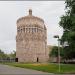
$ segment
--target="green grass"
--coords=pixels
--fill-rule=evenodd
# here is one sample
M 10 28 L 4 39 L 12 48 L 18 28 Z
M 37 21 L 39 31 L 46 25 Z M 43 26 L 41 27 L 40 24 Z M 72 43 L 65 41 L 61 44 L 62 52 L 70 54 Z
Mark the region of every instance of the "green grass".
M 42 71 L 52 73 L 72 73 L 75 74 L 75 64 L 61 64 L 60 71 L 60 72 L 58 70 L 58 64 L 50 63 L 46 64 L 48 63 L 44 64 L 46 63 L 30 63 L 32 64 L 28 63 L 2 63 L 4 64 L 18 67 L 32 69 Z

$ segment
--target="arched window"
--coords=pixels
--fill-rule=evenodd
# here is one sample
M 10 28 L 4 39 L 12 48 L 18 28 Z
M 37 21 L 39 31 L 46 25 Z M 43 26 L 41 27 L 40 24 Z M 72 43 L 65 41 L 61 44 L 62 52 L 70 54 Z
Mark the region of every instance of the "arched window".
M 27 30 L 28 30 L 26 27 L 26 32 L 27 34 Z
M 29 32 L 30 34 L 30 30 L 31 30 L 29 27 Z
M 34 28 L 34 32 L 36 32 L 36 28 Z
M 32 33 L 33 33 L 37 32 L 37 28 L 35 27 L 33 28 L 32 29 Z
M 24 33 L 25 32 L 25 28 L 23 28 Z
M 36 28 L 36 32 L 38 32 L 38 28 Z
M 32 27 L 32 29 L 32 34 L 34 31 Z
M 28 34 L 30 32 L 28 27 Z
M 22 33 L 22 28 L 21 31 Z
M 25 34 L 26 32 L 26 27 L 25 29 Z
M 40 29 L 38 27 L 38 32 L 40 32 Z
M 18 27 L 17 31 L 20 32 L 20 29 Z

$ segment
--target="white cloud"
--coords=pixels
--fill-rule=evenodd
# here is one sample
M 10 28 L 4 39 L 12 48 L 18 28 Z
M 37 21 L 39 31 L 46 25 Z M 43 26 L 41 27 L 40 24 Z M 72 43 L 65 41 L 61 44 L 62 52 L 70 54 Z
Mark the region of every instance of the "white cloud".
M 44 19 L 47 29 L 48 34 L 47 38 L 48 36 L 47 42 L 48 40 L 48 44 L 55 45 L 57 45 L 57 40 L 52 37 L 57 34 L 61 36 L 62 34 L 62 28 L 60 28 L 58 23 L 59 23 L 60 18 L 64 13 L 65 6 L 64 1 L 0 1 L 0 47 L 4 52 L 9 53 L 14 49 L 15 51 L 16 47 L 16 39 L 15 41 L 16 33 L 16 20 L 20 17 L 28 15 L 28 10 L 31 8 L 33 11 L 33 15 L 35 16 L 42 17 L 40 18 Z

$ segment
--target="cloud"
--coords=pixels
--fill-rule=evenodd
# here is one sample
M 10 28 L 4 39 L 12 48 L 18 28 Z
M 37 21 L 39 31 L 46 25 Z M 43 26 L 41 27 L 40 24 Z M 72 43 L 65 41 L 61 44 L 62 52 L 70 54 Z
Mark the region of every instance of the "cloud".
M 48 40 L 47 38 L 47 43 L 53 45 L 57 45 L 57 39 L 54 39 L 53 36 L 57 34 L 61 36 L 63 32 L 63 29 L 59 27 L 59 24 L 58 24 L 60 20 L 60 18 L 65 12 L 64 13 L 65 6 L 64 1 L 0 1 L 0 47 L 4 52 L 9 53 L 13 51 L 14 50 L 16 50 L 16 39 L 15 41 L 16 37 L 16 32 L 17 28 L 16 27 L 16 23 L 17 19 L 23 16 L 29 15 L 28 14 L 28 10 L 31 8 L 33 12 L 34 17 L 35 16 L 42 17 L 40 18 L 44 19 L 47 29 L 47 34 L 48 34 L 47 36 Z

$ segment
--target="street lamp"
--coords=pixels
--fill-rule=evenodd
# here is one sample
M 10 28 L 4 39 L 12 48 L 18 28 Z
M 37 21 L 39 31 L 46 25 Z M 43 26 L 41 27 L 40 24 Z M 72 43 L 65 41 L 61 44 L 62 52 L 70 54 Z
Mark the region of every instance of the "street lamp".
M 54 38 L 58 38 L 58 59 L 59 71 L 60 73 L 60 49 L 59 45 L 60 47 L 60 42 L 59 35 L 55 35 Z

